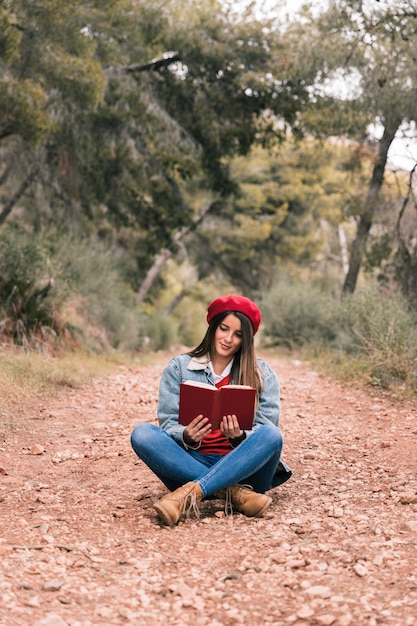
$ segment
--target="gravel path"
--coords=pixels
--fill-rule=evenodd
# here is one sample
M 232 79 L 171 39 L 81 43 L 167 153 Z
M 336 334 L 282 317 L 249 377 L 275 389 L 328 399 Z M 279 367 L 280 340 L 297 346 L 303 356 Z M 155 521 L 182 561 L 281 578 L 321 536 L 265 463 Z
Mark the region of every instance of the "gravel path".
M 165 488 L 132 453 L 128 436 L 138 421 L 155 421 L 158 379 L 167 361 L 166 354 L 156 365 L 133 368 L 120 367 L 111 375 L 80 388 L 65 391 L 58 397 L 34 398 L 30 405 L 16 400 L 14 419 L 0 426 L 0 624 L 8 626 L 186 625 L 205 626 L 263 625 L 286 626 L 417 626 L 417 403 L 396 400 L 380 392 L 342 385 L 311 370 L 308 364 L 267 357 L 282 382 L 282 428 L 285 438 L 284 457 L 295 473 L 289 482 L 272 492 L 273 503 L 263 519 L 250 519 L 238 514 L 225 518 L 220 500 L 202 503 L 200 520 L 185 520 L 172 530 L 158 523 L 151 502 L 165 493 Z

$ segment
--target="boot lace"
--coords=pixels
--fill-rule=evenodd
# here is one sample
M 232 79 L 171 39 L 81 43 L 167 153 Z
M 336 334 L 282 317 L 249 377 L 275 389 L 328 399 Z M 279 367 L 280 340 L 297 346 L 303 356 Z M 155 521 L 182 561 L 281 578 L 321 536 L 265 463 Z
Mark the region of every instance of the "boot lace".
M 233 498 L 234 500 L 233 493 L 238 492 L 242 489 L 253 490 L 253 487 L 250 485 L 242 485 L 238 484 L 225 488 L 225 502 L 224 511 L 226 516 L 233 515 Z
M 190 519 L 193 513 L 197 518 L 200 518 L 200 512 L 196 498 L 196 494 L 193 492 L 187 495 L 184 500 L 182 504 L 181 510 L 182 514 L 186 516 L 187 519 Z
M 225 500 L 224 511 L 226 516 L 234 515 L 233 514 L 232 491 L 231 487 L 227 487 L 225 491 Z

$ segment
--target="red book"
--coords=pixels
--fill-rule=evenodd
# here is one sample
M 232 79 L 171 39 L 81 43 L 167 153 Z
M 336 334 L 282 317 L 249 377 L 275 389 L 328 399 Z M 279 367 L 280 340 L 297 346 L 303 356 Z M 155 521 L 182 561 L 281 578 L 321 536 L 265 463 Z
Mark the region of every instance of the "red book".
M 248 386 L 240 385 L 225 385 L 219 388 L 209 384 L 190 381 L 180 383 L 179 423 L 186 426 L 196 417 L 201 414 L 209 418 L 213 430 L 218 429 L 223 415 L 236 415 L 241 429 L 246 430 L 252 429 L 255 412 L 256 389 Z

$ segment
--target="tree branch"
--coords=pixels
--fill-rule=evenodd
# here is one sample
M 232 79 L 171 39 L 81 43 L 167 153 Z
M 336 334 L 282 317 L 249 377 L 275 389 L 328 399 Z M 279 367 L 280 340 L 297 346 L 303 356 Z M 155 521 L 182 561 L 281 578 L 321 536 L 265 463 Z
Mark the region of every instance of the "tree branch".
M 403 201 L 398 217 L 396 227 L 396 231 L 398 240 L 401 241 L 401 237 L 400 230 L 401 222 L 406 208 L 410 199 L 414 196 L 413 185 L 413 179 L 417 169 L 417 162 L 410 172 L 409 176 L 408 187 L 407 193 Z
M 0 214 L 0 226 L 4 223 L 14 207 L 17 202 L 26 191 L 36 177 L 39 171 L 39 166 L 35 165 L 32 169 L 27 178 L 23 181 L 21 185 L 16 192 L 4 206 Z
M 129 73 L 135 73 L 149 71 L 157 71 L 161 69 L 161 68 L 165 68 L 174 63 L 181 60 L 181 57 L 179 53 L 176 53 L 172 55 L 165 57 L 161 59 L 155 59 L 147 63 L 118 67 L 117 69 L 124 72 Z
M 141 286 L 137 294 L 136 298 L 138 302 L 142 302 L 148 293 L 155 279 L 156 279 L 167 260 L 172 257 L 174 253 L 173 248 L 179 245 L 184 238 L 191 232 L 197 228 L 207 216 L 211 212 L 218 209 L 219 205 L 219 201 L 214 201 L 197 216 L 189 226 L 185 227 L 176 233 L 172 240 L 172 245 L 170 249 L 166 248 L 162 249 L 149 269 Z

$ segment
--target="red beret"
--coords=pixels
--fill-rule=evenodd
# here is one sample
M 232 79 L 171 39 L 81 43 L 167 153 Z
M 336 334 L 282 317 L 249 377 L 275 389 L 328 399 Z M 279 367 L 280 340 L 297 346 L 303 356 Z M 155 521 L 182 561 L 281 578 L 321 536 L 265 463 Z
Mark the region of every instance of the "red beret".
M 207 317 L 207 321 L 210 325 L 211 320 L 219 314 L 229 311 L 232 312 L 239 312 L 245 314 L 250 319 L 253 329 L 253 334 L 257 333 L 261 320 L 261 312 L 257 305 L 247 297 L 232 294 L 228 296 L 218 298 L 211 302 L 208 307 Z

